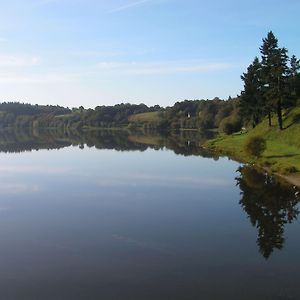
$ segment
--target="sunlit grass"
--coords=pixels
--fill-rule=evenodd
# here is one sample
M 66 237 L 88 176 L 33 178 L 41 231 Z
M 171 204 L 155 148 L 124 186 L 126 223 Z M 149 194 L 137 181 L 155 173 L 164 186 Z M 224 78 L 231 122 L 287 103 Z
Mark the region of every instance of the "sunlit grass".
M 161 112 L 146 112 L 148 113 L 143 113 L 132 115 L 128 118 L 130 122 L 144 122 L 142 123 L 150 122 L 148 123 L 158 122 L 162 120 Z
M 232 156 L 237 159 L 243 161 L 267 166 L 272 170 L 279 173 L 300 172 L 300 108 L 298 107 L 289 112 L 284 115 L 284 130 L 280 131 L 277 127 L 276 117 L 272 118 L 273 126 L 270 128 L 266 119 L 254 129 L 249 130 L 247 133 L 240 133 L 229 136 L 221 136 L 214 140 L 209 141 L 207 144 L 208 147 L 222 153 Z M 260 158 L 255 158 L 248 155 L 244 150 L 244 145 L 246 141 L 251 136 L 261 136 L 265 138 L 267 142 L 267 148 Z

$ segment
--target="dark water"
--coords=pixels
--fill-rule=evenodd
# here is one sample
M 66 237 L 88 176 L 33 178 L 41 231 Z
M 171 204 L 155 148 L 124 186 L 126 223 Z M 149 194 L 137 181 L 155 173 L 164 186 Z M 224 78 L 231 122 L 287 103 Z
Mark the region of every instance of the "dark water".
M 186 133 L 164 137 L 153 134 L 149 136 L 111 132 L 73 133 L 46 133 L 40 134 L 6 133 L 1 132 L 0 140 L 0 299 L 27 300 L 103 299 L 108 300 L 176 299 L 233 300 L 300 299 L 300 225 L 297 219 L 299 206 L 295 194 L 295 190 L 256 170 L 227 159 L 217 157 L 198 147 L 206 137 L 200 134 Z

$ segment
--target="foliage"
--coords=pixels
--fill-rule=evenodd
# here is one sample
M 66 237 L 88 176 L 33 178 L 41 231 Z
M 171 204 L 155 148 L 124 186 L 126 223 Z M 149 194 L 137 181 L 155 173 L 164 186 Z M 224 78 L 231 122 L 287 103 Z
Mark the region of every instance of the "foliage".
M 241 119 L 238 114 L 234 114 L 230 116 L 223 119 L 220 124 L 219 127 L 219 131 L 228 135 L 232 134 L 241 130 L 241 126 L 242 124 Z
M 206 142 L 206 147 L 213 150 L 217 153 L 222 153 L 235 158 L 240 161 L 254 163 L 261 166 L 267 166 L 269 170 L 283 174 L 288 174 L 291 172 L 300 171 L 300 139 L 296 137 L 300 137 L 300 106 L 287 111 L 283 116 L 283 120 L 284 132 L 280 131 L 275 127 L 268 127 L 268 119 L 265 119 L 253 129 L 247 131 L 247 133 L 236 134 L 228 136 L 221 136 L 216 139 Z M 261 136 L 266 140 L 267 144 L 266 150 L 261 157 L 255 158 L 247 153 L 246 153 L 244 145 L 250 136 Z M 272 120 L 274 123 L 275 119 L 275 115 Z M 295 175 L 298 176 L 299 173 Z
M 238 99 L 230 99 L 226 101 L 216 98 L 212 100 L 187 100 L 180 102 L 176 102 L 174 106 L 165 108 L 165 109 L 157 105 L 149 107 L 144 104 L 135 104 L 123 103 L 112 106 L 98 106 L 94 109 L 86 109 L 82 106 L 70 109 L 57 106 L 47 106 L 33 105 L 14 102 L 0 104 L 0 128 L 16 127 L 21 128 L 59 128 L 64 129 L 68 128 L 79 130 L 89 128 L 128 128 L 126 127 L 144 130 L 155 130 L 164 131 L 190 129 L 213 129 L 218 127 L 223 119 L 237 114 L 238 110 Z
M 262 67 L 260 62 L 258 58 L 256 57 L 251 65 L 250 63 L 246 73 L 244 73 L 241 77 L 244 82 L 244 91 L 242 91 L 240 99 L 240 105 L 241 113 L 244 117 L 244 121 L 251 123 L 253 128 L 261 121 L 265 113 L 264 96 L 262 90 Z
M 266 150 L 266 140 L 263 138 L 259 136 L 252 136 L 247 139 L 245 144 L 244 146 L 245 152 L 252 156 L 259 157 L 260 157 L 262 153 Z
M 238 109 L 238 98 L 232 99 L 231 98 L 226 101 L 218 98 L 215 98 L 211 100 L 187 100 L 180 102 L 176 102 L 174 106 L 170 107 L 167 107 L 164 114 L 164 118 L 168 120 L 170 128 L 178 130 L 183 129 L 213 129 L 218 128 L 222 120 L 230 115 L 235 114 Z
M 300 95 L 300 89 L 298 84 L 300 83 L 299 75 L 300 65 L 299 61 L 294 55 L 289 59 L 287 49 L 278 47 L 278 41 L 271 30 L 263 40 L 263 44 L 260 48 L 261 56 L 261 61 L 256 57 L 253 62 L 247 69 L 247 72 L 240 76 L 244 82 L 244 89 L 241 94 L 240 100 L 241 114 L 246 124 L 250 122 L 253 128 L 267 115 L 270 127 L 272 125 L 271 118 L 272 113 L 276 113 L 279 130 L 283 130 L 283 109 L 294 107 L 296 106 L 297 99 Z

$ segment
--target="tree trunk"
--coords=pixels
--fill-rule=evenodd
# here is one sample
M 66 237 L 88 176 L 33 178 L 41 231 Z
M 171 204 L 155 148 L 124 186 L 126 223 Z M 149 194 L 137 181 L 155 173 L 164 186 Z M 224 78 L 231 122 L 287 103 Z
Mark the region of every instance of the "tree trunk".
M 272 125 L 271 116 L 271 112 L 268 112 L 268 122 L 270 128 Z
M 277 105 L 277 111 L 278 125 L 280 130 L 283 130 L 282 117 L 282 107 L 281 100 L 278 100 Z

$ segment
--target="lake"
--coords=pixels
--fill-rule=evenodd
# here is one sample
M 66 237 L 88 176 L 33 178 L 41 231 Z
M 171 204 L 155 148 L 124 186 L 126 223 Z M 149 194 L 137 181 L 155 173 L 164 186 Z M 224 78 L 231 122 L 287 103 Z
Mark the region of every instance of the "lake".
M 235 300 L 300 299 L 299 277 L 300 273 L 300 224 L 298 220 L 299 205 L 293 188 L 250 167 L 206 151 L 199 146 L 211 134 L 188 133 L 166 136 L 99 131 L 82 134 L 76 133 L 29 133 L 1 132 L 0 137 L 0 281 L 1 299 L 9 300 L 62 299 L 99 299 L 112 300 L 173 299 Z

